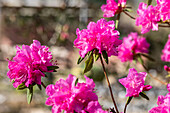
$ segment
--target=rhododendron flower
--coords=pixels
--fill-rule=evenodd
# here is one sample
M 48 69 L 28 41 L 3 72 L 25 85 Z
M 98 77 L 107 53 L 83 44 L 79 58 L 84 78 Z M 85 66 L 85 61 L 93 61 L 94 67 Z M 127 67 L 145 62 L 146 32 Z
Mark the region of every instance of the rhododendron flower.
M 164 65 L 164 70 L 168 72 L 170 72 L 170 67 L 169 67 L 166 65 Z
M 79 48 L 80 49 L 79 53 L 81 57 L 83 57 L 90 51 L 94 49 L 98 49 L 100 54 L 101 53 L 105 50 L 107 52 L 108 56 L 115 55 L 117 55 L 117 47 L 121 44 L 121 40 L 117 39 L 119 38 L 119 32 L 115 30 L 114 31 L 115 27 L 114 21 L 109 21 L 108 23 L 105 19 L 101 19 L 96 22 L 98 23 L 92 22 L 90 22 L 86 29 L 84 29 L 80 31 L 79 28 L 78 28 L 76 32 L 77 36 L 77 38 L 74 42 L 75 47 Z
M 126 0 L 118 0 L 118 3 L 115 2 L 115 0 L 107 0 L 107 4 L 101 6 L 101 10 L 104 12 L 103 16 L 106 17 L 112 17 L 116 14 L 118 14 L 124 10 L 122 9 L 124 9 L 126 4 Z
M 169 36 L 167 37 L 169 37 L 167 42 L 163 50 L 162 51 L 163 54 L 161 55 L 161 59 L 166 62 L 170 62 L 170 33 Z
M 108 113 L 108 111 L 104 111 L 101 107 L 101 106 L 98 101 L 92 101 L 90 102 L 89 102 L 87 107 L 86 110 L 87 111 L 89 111 L 89 113 Z M 86 113 L 86 112 L 85 111 L 85 113 Z
M 131 61 L 133 60 L 135 55 L 138 53 L 148 53 L 148 49 L 150 45 L 149 44 L 144 37 L 138 36 L 138 34 L 137 33 L 133 33 L 133 32 L 129 34 L 128 37 L 124 37 L 123 40 L 122 44 L 118 47 L 118 58 L 120 58 L 122 62 Z
M 16 47 L 17 51 L 16 56 L 11 60 L 9 60 L 9 65 L 8 63 L 9 70 L 7 73 L 7 75 L 10 79 L 14 81 L 13 85 L 16 89 L 21 83 L 23 83 L 28 87 L 33 84 L 37 84 L 41 85 L 41 77 L 43 77 L 46 75 L 42 72 L 49 72 L 47 68 L 47 66 L 52 66 L 51 59 L 52 61 L 52 56 L 50 51 L 49 53 L 49 48 L 45 46 L 41 46 L 40 42 L 36 40 L 33 40 L 33 44 L 29 45 L 31 46 L 26 45 L 22 45 L 22 49 L 19 47 L 18 46 Z
M 167 85 L 167 89 L 170 93 L 170 83 L 168 84 Z
M 170 0 L 157 0 L 157 9 L 159 10 L 161 17 L 163 21 L 170 19 Z
M 130 68 L 132 69 L 129 69 L 129 73 L 127 77 L 120 79 L 119 78 L 119 82 L 126 88 L 126 97 L 133 97 L 131 96 L 136 97 L 138 97 L 140 92 L 145 91 L 147 91 L 151 89 L 153 87 L 149 85 L 144 85 L 146 76 L 147 76 L 147 73 L 145 72 L 140 72 L 138 73 L 134 68 Z
M 147 4 L 146 4 L 142 2 L 139 4 L 139 7 L 137 11 L 137 14 L 140 16 L 136 18 L 136 24 L 137 26 L 141 25 L 142 26 L 141 33 L 143 34 L 148 32 L 152 29 L 153 31 L 158 30 L 158 23 L 156 22 L 160 21 L 161 17 L 160 16 L 159 11 L 158 11 L 156 6 L 154 7 L 151 5 L 148 6 L 148 8 L 147 8 Z
M 52 113 L 59 113 L 63 111 L 64 109 L 65 113 L 74 113 L 74 111 L 80 113 L 87 113 L 85 112 L 92 113 L 106 113 L 106 111 L 102 110 L 102 109 L 98 102 L 98 98 L 96 94 L 94 93 L 95 89 L 94 91 L 95 84 L 92 79 L 87 78 L 89 77 L 84 76 L 86 80 L 86 83 L 77 83 L 75 86 L 76 78 L 76 77 L 70 74 L 69 74 L 67 79 L 65 80 L 61 79 L 58 81 L 57 81 L 55 85 L 48 85 L 46 89 L 46 94 L 49 96 L 46 101 L 46 105 L 52 106 Z
M 170 92 L 165 96 L 162 95 L 158 96 L 157 104 L 158 106 L 153 108 L 148 112 L 151 113 L 170 113 Z M 169 84 L 167 87 L 168 91 L 170 91 L 169 88 Z

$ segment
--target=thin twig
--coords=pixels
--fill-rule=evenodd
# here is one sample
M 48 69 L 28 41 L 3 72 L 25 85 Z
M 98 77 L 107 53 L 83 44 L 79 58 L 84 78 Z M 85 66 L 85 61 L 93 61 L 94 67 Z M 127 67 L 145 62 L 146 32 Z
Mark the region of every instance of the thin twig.
M 46 87 L 44 83 L 42 82 L 41 81 L 42 86 L 46 89 Z
M 169 27 L 170 29 L 170 24 L 169 26 L 161 25 L 157 25 L 160 27 L 166 27 L 164 28 Z
M 170 25 L 170 21 L 160 21 L 161 24 L 166 24 Z
M 125 11 L 123 11 L 126 15 L 135 20 L 136 18 L 132 16 Z
M 127 8 L 132 9 L 132 7 L 128 6 L 124 7 Z
M 151 77 L 156 80 L 160 82 L 162 84 L 167 85 L 167 83 L 162 81 L 155 77 L 151 74 L 148 72 L 148 73 L 150 76 Z
M 104 74 L 106 78 L 110 92 L 113 103 L 115 107 L 117 113 L 119 113 L 116 103 L 114 99 L 111 87 L 108 77 L 106 73 L 106 70 L 102 59 L 101 54 L 99 55 L 101 63 L 103 68 Z
M 149 76 L 159 82 L 164 85 L 167 85 L 167 83 L 162 81 L 155 77 L 151 74 L 150 74 L 148 70 L 144 64 L 142 64 L 142 65 L 147 72 Z

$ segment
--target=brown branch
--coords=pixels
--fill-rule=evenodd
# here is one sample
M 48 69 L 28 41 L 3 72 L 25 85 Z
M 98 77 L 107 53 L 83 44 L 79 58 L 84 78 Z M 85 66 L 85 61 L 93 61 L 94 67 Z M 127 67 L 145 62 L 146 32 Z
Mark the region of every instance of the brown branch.
M 151 74 L 148 72 L 149 76 L 154 79 L 161 83 L 162 84 L 167 85 L 167 83 L 162 81 L 155 77 Z
M 127 106 L 127 102 L 124 109 L 124 113 L 126 113 Z
M 135 20 L 136 18 L 132 16 L 125 11 L 123 11 L 126 15 Z
M 113 103 L 115 107 L 117 113 L 119 113 L 116 103 L 114 99 L 111 87 L 108 77 L 106 73 L 106 71 L 102 58 L 101 54 L 99 55 L 101 63 L 103 68 L 104 74 L 106 78 L 110 92 Z
M 167 83 L 160 80 L 156 77 L 155 77 L 151 74 L 150 74 L 148 70 L 144 64 L 142 64 L 142 65 L 147 72 L 150 77 L 164 85 L 167 85 Z
M 163 25 L 157 25 L 160 27 L 165 27 L 165 28 L 169 27 L 170 29 L 170 24 L 169 26 Z

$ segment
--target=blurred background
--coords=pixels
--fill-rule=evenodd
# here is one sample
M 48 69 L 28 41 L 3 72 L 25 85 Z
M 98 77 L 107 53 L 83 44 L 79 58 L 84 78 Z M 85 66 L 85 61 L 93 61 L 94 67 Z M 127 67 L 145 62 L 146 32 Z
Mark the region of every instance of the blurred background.
M 101 18 L 103 14 L 100 8 L 102 4 L 106 4 L 106 0 L 0 0 L 0 113 L 51 113 L 51 107 L 45 106 L 45 101 L 47 97 L 44 88 L 41 92 L 38 88 L 34 88 L 35 91 L 32 103 L 28 106 L 26 99 L 26 90 L 18 91 L 14 89 L 7 76 L 8 66 L 7 58 L 11 59 L 16 53 L 15 45 L 21 45 L 23 44 L 30 45 L 34 39 L 39 40 L 42 44 L 50 47 L 54 60 L 57 60 L 58 66 L 60 67 L 56 73 L 50 73 L 48 79 L 44 78 L 43 80 L 46 85 L 54 83 L 61 78 L 66 78 L 70 74 L 76 75 L 83 82 L 83 75 L 84 61 L 79 65 L 76 63 L 79 56 L 78 51 L 73 45 L 73 43 L 76 38 L 76 28 L 84 29 L 90 21 L 96 21 Z M 162 62 L 160 58 L 161 52 L 168 38 L 170 32 L 170 28 L 159 28 L 159 31 L 155 32 L 151 31 L 143 36 L 147 38 L 147 41 L 151 44 L 149 53 L 157 62 L 152 62 L 145 59 L 145 62 L 149 68 L 152 75 L 163 81 L 168 81 L 165 77 L 168 74 L 163 70 L 163 66 L 167 63 Z M 117 57 L 114 56 L 109 58 L 109 65 L 106 66 L 115 98 L 119 107 L 120 111 L 122 111 L 126 102 L 125 93 L 126 95 L 125 89 L 118 83 L 118 79 L 127 75 L 128 73 L 127 67 L 129 63 L 121 63 Z M 133 99 L 127 110 L 130 113 L 147 113 L 147 111 L 156 105 L 157 97 L 159 95 L 165 95 L 167 92 L 166 87 L 148 76 L 146 83 L 151 85 L 154 87 L 147 94 L 150 98 L 150 102 L 140 97 Z M 96 84 L 97 93 L 99 97 L 99 101 L 103 106 L 103 108 L 108 109 L 109 107 L 113 107 L 107 85 L 100 62 L 97 61 L 91 71 L 85 74 L 94 80 Z M 140 35 L 140 28 L 135 25 L 135 21 L 124 14 L 121 14 L 119 26 L 120 37 L 121 39 L 126 36 L 131 32 L 138 32 Z M 129 13 L 135 17 L 136 17 L 136 10 L 138 7 L 139 1 L 135 0 L 128 0 L 127 2 L 128 6 L 133 6 L 133 11 Z M 133 61 L 129 66 L 135 68 L 139 71 L 145 71 L 140 64 L 135 64 Z M 114 17 L 106 20 L 116 19 Z

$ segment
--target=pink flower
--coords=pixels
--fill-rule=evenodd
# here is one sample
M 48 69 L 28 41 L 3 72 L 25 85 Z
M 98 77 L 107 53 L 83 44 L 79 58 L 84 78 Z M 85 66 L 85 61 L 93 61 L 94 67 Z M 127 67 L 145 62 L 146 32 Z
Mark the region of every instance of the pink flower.
M 170 0 L 157 0 L 157 7 L 160 13 L 161 17 L 163 21 L 170 19 Z
M 102 5 L 101 8 L 101 9 L 104 13 L 103 16 L 106 17 L 112 17 L 116 14 L 119 14 L 121 12 L 123 12 L 121 11 L 125 8 L 126 2 L 126 0 L 118 0 L 118 3 L 115 2 L 115 0 L 107 0 L 107 4 L 106 5 Z
M 95 89 L 94 91 L 95 84 L 92 79 L 87 78 L 89 77 L 84 76 L 86 80 L 86 83 L 77 83 L 77 85 L 75 85 L 76 77 L 70 74 L 69 74 L 67 79 L 65 80 L 61 79 L 58 81 L 57 81 L 55 85 L 48 85 L 46 89 L 46 94 L 49 96 L 46 101 L 46 105 L 51 106 L 52 106 L 52 113 L 59 113 L 64 110 L 65 110 L 65 113 L 74 113 L 74 111 L 80 113 L 87 113 L 85 112 L 94 113 L 99 113 L 96 111 L 103 111 L 100 113 L 106 113 L 105 110 L 104 112 L 98 102 L 98 98 L 96 94 L 94 93 Z
M 136 97 L 138 97 L 140 92 L 145 91 L 147 91 L 151 89 L 153 87 L 149 85 L 144 85 L 145 79 L 147 75 L 147 73 L 145 72 L 140 72 L 138 73 L 134 68 L 130 68 L 132 69 L 129 69 L 129 73 L 127 77 L 120 79 L 119 78 L 119 82 L 126 88 L 126 97 L 133 97 L 131 96 Z
M 170 72 L 170 67 L 169 67 L 166 65 L 164 65 L 164 70 L 168 72 Z
M 139 7 L 137 11 L 137 14 L 140 16 L 136 18 L 136 24 L 137 26 L 141 25 L 142 26 L 141 33 L 143 34 L 149 32 L 151 28 L 153 31 L 157 31 L 158 29 L 158 23 L 156 22 L 160 21 L 161 17 L 160 18 L 159 10 L 158 12 L 156 5 L 154 8 L 152 5 L 148 6 L 148 7 L 147 9 L 147 4 L 143 3 L 141 3 L 140 2 Z
M 129 34 L 128 37 L 124 37 L 123 40 L 122 44 L 118 47 L 118 56 L 121 60 L 122 62 L 131 61 L 133 60 L 135 55 L 138 53 L 148 53 L 148 49 L 150 45 L 149 44 L 144 37 L 138 36 L 138 34 L 137 33 L 133 33 L 133 32 Z
M 108 113 L 108 111 L 104 111 L 101 107 L 101 106 L 98 101 L 93 101 L 89 102 L 87 107 L 86 110 L 90 112 L 88 113 Z
M 166 62 L 170 62 L 170 33 L 168 37 L 169 37 L 169 38 L 163 50 L 162 51 L 163 54 L 161 55 L 161 59 Z
M 151 113 L 169 113 L 170 111 L 170 93 L 169 93 L 165 96 L 161 96 L 163 95 L 158 96 L 157 104 L 158 106 L 153 108 L 148 112 Z
M 170 93 L 170 83 L 168 84 L 167 85 L 167 89 Z
M 96 22 L 98 23 L 92 22 L 90 22 L 86 29 L 81 30 L 77 29 L 76 34 L 77 34 L 77 38 L 74 42 L 75 48 L 76 46 L 79 50 L 80 49 L 79 53 L 81 57 L 83 57 L 90 51 L 94 49 L 98 49 L 100 54 L 101 53 L 105 50 L 107 52 L 108 56 L 115 55 L 117 55 L 117 47 L 121 44 L 121 40 L 117 39 L 119 38 L 119 32 L 115 30 L 114 31 L 115 27 L 114 21 L 109 21 L 108 23 L 105 19 L 101 19 Z
M 22 45 L 22 49 L 19 47 L 18 46 L 16 47 L 17 51 L 16 56 L 10 61 L 9 59 L 9 65 L 8 63 L 9 71 L 7 72 L 7 76 L 12 80 L 14 80 L 13 86 L 16 88 L 22 83 L 23 83 L 28 87 L 30 86 L 28 85 L 36 84 L 34 83 L 41 85 L 41 77 L 43 77 L 46 75 L 42 72 L 49 72 L 47 68 L 47 66 L 52 66 L 51 60 L 52 58 L 51 52 L 49 52 L 49 48 L 45 46 L 41 46 L 40 42 L 36 40 L 33 40 L 33 44 L 29 45 L 31 46 L 26 45 Z

